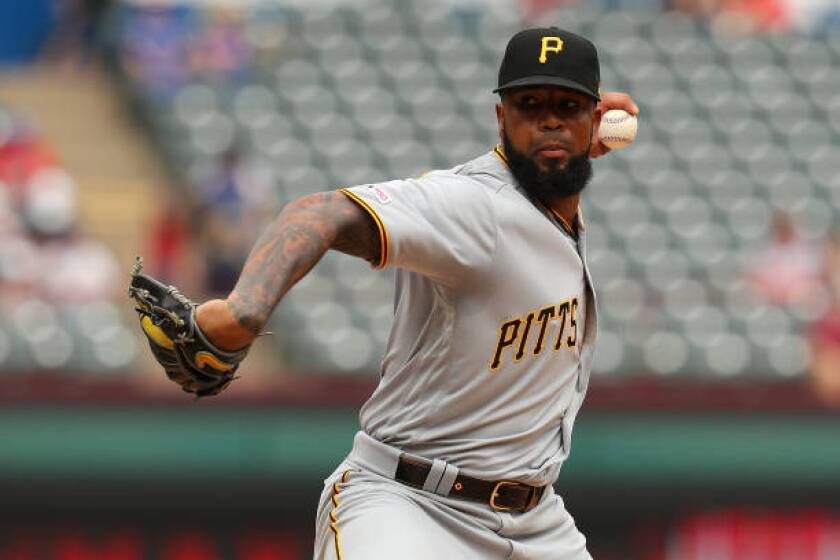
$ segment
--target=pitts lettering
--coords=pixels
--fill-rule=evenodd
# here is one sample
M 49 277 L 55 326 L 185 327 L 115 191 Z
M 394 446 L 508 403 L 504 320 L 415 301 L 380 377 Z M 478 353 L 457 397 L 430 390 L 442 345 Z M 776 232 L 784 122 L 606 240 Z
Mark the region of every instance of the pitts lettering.
M 515 348 L 513 363 L 520 362 L 527 354 L 537 358 L 549 345 L 555 352 L 564 347 L 569 348 L 575 347 L 578 339 L 577 318 L 579 303 L 578 296 L 558 304 L 549 306 L 528 312 L 526 315 L 503 321 L 500 325 L 496 347 L 489 368 L 494 372 L 500 367 L 504 360 L 506 350 Z M 528 353 L 529 341 L 533 341 L 530 345 L 531 349 Z M 558 325 L 553 330 L 552 325 Z

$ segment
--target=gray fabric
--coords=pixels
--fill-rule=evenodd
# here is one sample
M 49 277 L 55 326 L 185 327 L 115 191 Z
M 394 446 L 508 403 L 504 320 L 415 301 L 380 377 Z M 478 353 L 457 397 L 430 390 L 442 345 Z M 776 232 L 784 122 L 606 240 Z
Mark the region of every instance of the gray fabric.
M 362 431 L 358 431 L 354 438 L 353 447 L 347 459 L 366 470 L 387 478 L 394 478 L 401 451 L 398 449 L 378 441 Z M 443 496 L 447 496 L 459 472 L 455 466 L 438 459 L 429 459 L 422 457 L 417 458 L 432 462 L 433 465 L 422 490 L 435 493 Z
M 494 512 L 487 506 L 453 498 L 446 498 L 409 487 L 360 467 L 348 458 L 325 483 L 317 514 L 314 556 L 315 560 L 337 560 L 341 549 L 341 560 L 427 560 L 431 558 L 467 560 L 592 560 L 586 549 L 585 539 L 564 507 L 562 499 L 549 489 L 534 509 L 525 514 L 511 514 Z M 349 470 L 346 481 L 341 483 L 342 476 Z
M 388 478 L 394 478 L 401 452 L 397 449 L 381 443 L 362 431 L 358 431 L 354 437 L 351 453 L 352 459 L 358 464 L 367 470 Z
M 585 260 L 585 228 L 576 241 L 520 192 L 507 166 L 492 152 L 449 170 L 432 172 L 420 178 L 353 187 L 352 193 L 364 200 L 386 226 L 388 245 L 388 266 L 397 267 L 394 323 L 381 367 L 379 386 L 360 411 L 361 428 L 370 435 L 405 452 L 455 465 L 465 474 L 490 480 L 509 479 L 536 485 L 552 484 L 569 452 L 574 422 L 588 385 L 597 328 L 596 305 Z M 509 345 L 500 344 L 516 335 Z M 497 367 L 492 367 L 499 348 Z

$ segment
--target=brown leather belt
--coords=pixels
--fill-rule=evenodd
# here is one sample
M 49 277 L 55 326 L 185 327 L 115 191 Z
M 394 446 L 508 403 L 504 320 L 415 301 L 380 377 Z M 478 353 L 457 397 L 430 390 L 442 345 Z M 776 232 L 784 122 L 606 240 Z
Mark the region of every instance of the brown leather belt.
M 505 480 L 495 481 L 488 481 L 458 474 L 448 494 L 449 497 L 456 497 L 489 504 L 495 511 L 524 513 L 532 509 L 539 501 L 545 490 L 546 486 L 532 486 L 518 482 Z M 396 480 L 408 485 L 422 489 L 432 467 L 432 463 L 415 457 L 409 457 L 402 453 L 399 460 L 395 476 Z

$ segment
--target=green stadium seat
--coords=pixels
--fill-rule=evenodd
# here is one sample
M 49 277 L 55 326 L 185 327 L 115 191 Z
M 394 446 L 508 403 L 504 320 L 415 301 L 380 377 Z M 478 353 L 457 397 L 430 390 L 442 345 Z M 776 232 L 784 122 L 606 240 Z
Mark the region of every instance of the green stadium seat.
M 216 91 L 212 88 L 203 84 L 193 84 L 180 89 L 175 96 L 173 102 L 174 116 L 178 119 L 181 124 L 186 125 L 204 120 L 217 114 L 219 110 L 219 97 Z
M 749 367 L 753 355 L 749 344 L 744 338 L 736 334 L 728 333 L 719 333 L 714 336 L 705 347 L 704 354 L 706 369 L 721 376 L 729 377 L 743 372 Z
M 684 79 L 689 79 L 699 67 L 718 64 L 717 53 L 713 46 L 704 38 L 690 36 L 681 38 L 669 46 L 665 46 L 662 52 L 667 56 L 671 67 L 676 75 Z
M 808 86 L 812 84 L 823 82 L 830 79 L 833 70 L 840 59 L 830 51 L 828 46 L 819 41 L 803 38 L 799 38 L 781 50 L 780 55 L 786 63 L 782 68 L 803 85 Z
M 602 308 L 607 315 L 622 322 L 630 322 L 639 317 L 646 304 L 646 290 L 643 283 L 627 277 L 614 277 L 607 279 L 602 279 L 599 292 L 603 302 Z
M 791 377 L 799 375 L 809 367 L 810 363 L 810 349 L 807 341 L 800 336 L 793 333 L 789 333 L 774 340 L 774 345 L 767 350 L 766 356 L 770 371 L 781 377 Z
M 791 159 L 781 146 L 774 139 L 759 146 L 753 151 L 743 154 L 743 159 L 747 165 L 747 170 L 752 180 L 758 185 L 766 190 L 766 185 L 780 174 L 786 173 L 791 170 L 792 163 Z
M 653 221 L 640 222 L 632 226 L 626 231 L 625 250 L 630 258 L 639 263 L 647 265 L 660 261 L 668 252 L 671 243 L 672 233 L 667 226 Z
M 608 247 L 592 248 L 588 258 L 588 264 L 593 275 L 598 281 L 623 277 L 628 271 L 627 257 L 623 251 L 619 251 Z
M 287 169 L 294 166 L 298 166 L 312 163 L 312 150 L 310 144 L 292 136 L 277 136 L 271 137 L 267 135 L 261 135 L 255 145 L 260 155 L 270 159 L 280 169 Z
M 630 173 L 636 184 L 643 186 L 648 179 L 658 171 L 664 169 L 670 169 L 674 164 L 674 154 L 667 144 L 659 143 L 650 139 L 652 132 L 643 130 L 639 132 L 640 142 L 637 150 L 627 150 L 625 159 Z
M 345 60 L 340 64 L 331 69 L 329 75 L 331 83 L 340 97 L 346 100 L 354 99 L 359 91 L 366 91 L 373 87 L 381 91 L 380 87 L 382 82 L 380 68 L 361 58 L 353 60 Z
M 598 350 L 595 354 L 593 370 L 599 374 L 617 374 L 623 370 L 627 371 L 627 351 L 623 337 L 620 333 L 603 328 L 599 328 L 598 341 Z
M 690 345 L 680 333 L 667 330 L 658 330 L 652 332 L 645 342 L 641 350 L 646 370 L 662 375 L 669 375 L 682 370 L 688 362 L 690 354 Z
M 287 166 L 277 166 L 281 171 L 279 174 L 279 181 L 282 188 L 290 199 L 300 195 L 296 193 L 307 194 L 339 187 L 332 182 L 322 169 L 311 164 L 298 162 Z
M 238 90 L 235 94 L 233 102 L 233 113 L 237 121 L 244 126 L 252 127 L 257 126 L 266 121 L 275 115 L 278 108 L 277 96 L 272 89 L 266 86 L 258 85 L 249 85 Z
M 753 75 L 762 73 L 768 67 L 774 66 L 777 60 L 775 52 L 766 39 L 756 36 L 748 36 L 732 40 L 727 38 L 719 41 L 727 55 L 731 66 L 735 74 L 740 79 L 748 82 Z
M 677 318 L 683 325 L 681 330 L 692 345 L 703 348 L 708 348 L 714 345 L 721 335 L 730 335 L 727 315 L 716 306 L 705 304 L 689 309 L 683 317 Z
M 706 38 L 705 29 L 701 29 L 700 22 L 698 19 L 684 12 L 671 10 L 663 12 L 655 16 L 652 20 L 649 31 L 650 36 L 654 43 L 659 49 L 664 51 L 677 42 L 684 39 L 693 39 L 697 37 Z
M 191 142 L 197 153 L 209 156 L 221 156 L 230 150 L 236 142 L 236 125 L 233 119 L 225 114 L 218 113 L 195 123 L 190 128 Z
M 305 61 L 299 58 L 294 58 L 285 60 L 278 66 L 274 73 L 274 85 L 278 94 L 285 98 L 293 98 L 295 92 L 313 87 L 319 87 L 323 85 L 323 74 L 318 66 Z
M 338 101 L 334 93 L 329 89 L 319 86 L 311 86 L 297 90 L 288 89 L 283 92 L 291 102 L 292 108 L 292 113 L 297 122 L 304 126 L 308 126 L 313 120 L 323 115 L 336 115 L 340 113 Z
M 342 372 L 358 372 L 367 373 L 378 370 L 377 365 L 379 357 L 375 349 L 373 340 L 367 331 L 356 327 L 333 329 L 328 337 L 324 340 L 330 369 Z
M 371 165 L 367 166 L 355 166 L 341 170 L 334 171 L 333 175 L 336 180 L 336 184 L 341 185 L 345 184 L 349 186 L 390 180 L 392 178 L 384 167 L 379 165 Z
M 624 11 L 611 11 L 604 13 L 595 20 L 591 33 L 591 38 L 596 45 L 601 45 L 614 43 L 617 37 L 636 37 L 640 35 L 642 22 L 638 16 L 634 16 L 634 12 Z
M 614 193 L 610 200 L 603 208 L 606 220 L 611 231 L 617 235 L 624 237 L 626 231 L 630 228 L 641 222 L 646 222 L 650 220 L 651 214 L 650 206 L 644 200 L 637 196 L 627 193 L 629 189 L 623 188 L 618 193 Z

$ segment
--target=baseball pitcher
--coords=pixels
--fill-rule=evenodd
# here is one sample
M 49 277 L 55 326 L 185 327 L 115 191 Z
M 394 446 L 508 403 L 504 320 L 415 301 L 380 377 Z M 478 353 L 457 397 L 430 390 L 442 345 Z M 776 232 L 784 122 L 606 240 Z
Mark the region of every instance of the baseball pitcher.
M 497 116 L 500 144 L 472 161 L 415 178 L 363 185 L 305 196 L 288 204 L 258 239 L 229 298 L 196 305 L 177 291 L 135 270 L 130 289 L 154 354 L 174 381 L 199 396 L 216 394 L 229 385 L 241 360 L 284 294 L 331 249 L 367 260 L 374 268 L 397 267 L 395 315 L 376 390 L 360 411 L 361 429 L 348 456 L 326 480 L 317 515 L 315 558 L 355 560 L 430 559 L 589 560 L 584 539 L 552 486 L 569 451 L 575 418 L 585 397 L 595 348 L 597 319 L 595 295 L 586 262 L 586 228 L 578 201 L 592 174 L 591 159 L 609 151 L 597 140 L 600 117 L 607 109 L 623 109 L 634 115 L 639 111 L 627 94 L 599 92 L 600 72 L 596 47 L 583 37 L 554 27 L 524 30 L 510 39 L 499 71 Z

